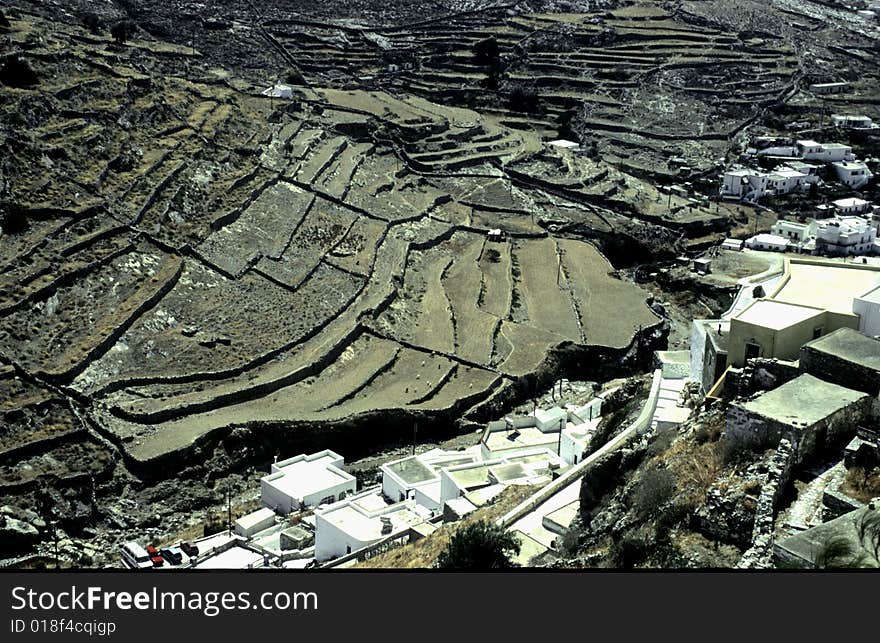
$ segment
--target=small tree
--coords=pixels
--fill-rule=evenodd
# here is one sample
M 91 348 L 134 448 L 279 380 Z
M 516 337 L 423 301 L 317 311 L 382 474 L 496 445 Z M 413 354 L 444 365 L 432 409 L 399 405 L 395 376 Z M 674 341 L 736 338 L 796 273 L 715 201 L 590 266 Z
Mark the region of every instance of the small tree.
M 520 544 L 514 535 L 497 525 L 483 521 L 478 521 L 458 530 L 452 538 L 446 550 L 442 552 L 438 560 L 437 567 L 443 569 L 478 570 L 503 569 L 511 568 L 517 566 L 510 558 L 520 553 Z
M 490 65 L 496 65 L 499 61 L 500 53 L 497 41 L 493 35 L 475 43 L 473 50 L 476 64 L 485 66 Z
M 0 83 L 10 87 L 24 88 L 32 86 L 38 83 L 39 79 L 36 73 L 27 61 L 15 55 L 7 57 L 0 68 Z
M 87 12 L 82 15 L 82 23 L 88 30 L 94 34 L 100 33 L 103 25 L 99 16 L 93 12 Z
M 111 27 L 110 32 L 117 44 L 121 46 L 136 33 L 137 27 L 133 22 L 125 20 L 116 23 Z

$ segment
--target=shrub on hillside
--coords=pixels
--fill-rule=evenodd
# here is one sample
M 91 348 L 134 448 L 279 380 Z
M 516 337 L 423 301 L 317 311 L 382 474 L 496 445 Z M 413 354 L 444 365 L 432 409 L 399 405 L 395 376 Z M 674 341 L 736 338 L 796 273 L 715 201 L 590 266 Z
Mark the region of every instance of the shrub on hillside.
M 478 521 L 457 530 L 446 549 L 441 553 L 436 567 L 443 569 L 482 570 L 511 568 L 516 566 L 510 558 L 520 552 L 520 544 L 513 534 L 494 524 L 483 521 Z

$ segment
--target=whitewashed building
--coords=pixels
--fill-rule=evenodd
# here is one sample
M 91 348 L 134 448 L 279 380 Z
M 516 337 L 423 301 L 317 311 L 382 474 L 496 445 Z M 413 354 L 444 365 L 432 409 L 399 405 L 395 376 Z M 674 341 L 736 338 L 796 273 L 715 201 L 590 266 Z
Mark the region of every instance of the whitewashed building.
M 472 492 L 494 487 L 503 487 L 515 484 L 524 484 L 533 485 L 551 481 L 557 475 L 567 468 L 566 463 L 555 453 L 547 449 L 535 449 L 507 457 L 448 467 L 441 470 L 441 498 L 444 503 Z
M 768 175 L 767 188 L 767 193 L 775 195 L 783 195 L 795 192 L 801 192 L 806 190 L 809 186 L 809 176 L 806 174 L 787 167 L 782 167 L 774 170 Z
M 276 525 L 276 513 L 270 509 L 264 507 L 254 512 L 245 515 L 234 521 L 234 531 L 236 535 L 246 538 L 250 538 L 255 534 Z
M 423 523 L 431 517 L 430 512 L 421 508 L 414 501 L 408 501 L 389 504 L 384 500 L 378 488 L 374 488 L 336 503 L 315 510 L 315 557 L 318 562 L 323 562 L 349 554 L 374 544 L 383 539 L 407 535 L 412 527 Z
M 872 173 L 864 162 L 858 161 L 839 161 L 832 164 L 839 181 L 852 188 L 856 189 L 865 185 L 873 177 Z
M 479 451 L 446 451 L 439 449 L 433 449 L 423 454 L 409 456 L 382 465 L 382 492 L 389 501 L 394 502 L 413 500 L 418 504 L 433 511 L 441 511 L 443 505 L 440 492 L 440 472 L 444 467 L 457 466 L 472 463 L 480 459 Z
M 836 127 L 851 129 L 873 129 L 875 126 L 872 119 L 864 115 L 854 115 L 848 114 L 844 115 L 836 114 L 831 116 L 832 120 L 832 124 Z
M 867 213 L 872 209 L 872 203 L 866 200 L 852 197 L 833 201 L 832 204 L 836 212 L 841 215 L 851 215 Z
M 851 146 L 837 143 L 819 143 L 813 140 L 799 140 L 796 144 L 801 157 L 806 160 L 814 160 L 825 162 L 850 161 L 855 159 Z
M 860 255 L 869 254 L 873 252 L 877 232 L 867 219 L 857 216 L 844 216 L 814 222 L 815 227 L 816 251 L 837 255 Z
M 762 233 L 749 238 L 745 241 L 745 245 L 748 249 L 783 252 L 789 250 L 790 242 L 787 238 L 773 234 Z
M 802 243 L 806 241 L 811 237 L 813 228 L 812 223 L 804 223 L 779 219 L 771 228 L 771 234 L 780 237 L 786 238 L 792 243 Z
M 768 174 L 751 169 L 745 168 L 726 171 L 722 178 L 721 197 L 734 197 L 745 201 L 756 202 L 764 195 L 768 187 Z
M 273 464 L 270 474 L 261 478 L 261 499 L 263 506 L 282 515 L 342 499 L 356 491 L 357 483 L 356 478 L 343 470 L 344 458 L 333 451 L 325 450 L 309 455 L 302 454 Z

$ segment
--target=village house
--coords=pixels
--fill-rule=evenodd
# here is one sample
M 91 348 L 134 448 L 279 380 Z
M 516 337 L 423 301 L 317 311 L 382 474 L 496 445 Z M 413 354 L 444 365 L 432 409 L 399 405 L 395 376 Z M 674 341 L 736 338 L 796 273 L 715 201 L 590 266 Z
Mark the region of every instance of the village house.
M 833 201 L 832 204 L 837 213 L 843 215 L 850 215 L 868 213 L 872 208 L 872 202 L 859 198 L 851 197 Z
M 779 220 L 771 227 L 771 234 L 787 239 L 788 243 L 787 249 L 810 254 L 826 254 L 842 256 L 873 254 L 876 248 L 877 232 L 874 221 L 860 216 L 835 216 L 829 219 L 813 220 L 804 223 L 792 221 Z
M 734 402 L 727 409 L 725 431 L 727 438 L 734 443 L 756 448 L 778 443 L 781 438 L 788 439 L 795 448 L 795 461 L 799 463 L 812 460 L 830 445 L 850 439 L 859 423 L 871 413 L 872 396 L 821 380 L 806 373 L 753 399 Z
M 430 512 L 411 501 L 387 504 L 378 489 L 374 488 L 315 511 L 315 559 L 321 563 L 363 549 L 383 539 L 398 537 L 408 537 L 411 528 L 425 522 L 431 518 Z
M 851 146 L 837 143 L 819 143 L 813 140 L 798 140 L 796 144 L 800 157 L 806 160 L 815 160 L 823 162 L 850 161 L 855 159 Z
M 744 168 L 731 170 L 724 173 L 722 182 L 721 197 L 731 197 L 750 202 L 756 202 L 766 193 L 769 178 L 767 174 L 756 170 Z
M 304 509 L 339 500 L 356 491 L 357 481 L 353 476 L 343 470 L 344 458 L 329 449 L 309 455 L 303 454 L 272 464 L 270 474 L 261 478 L 261 499 L 263 506 L 277 513 L 284 515 Z
M 381 465 L 382 479 L 382 493 L 391 502 L 410 500 L 433 511 L 441 511 L 443 503 L 440 492 L 440 472 L 442 468 L 472 463 L 480 459 L 479 453 L 461 452 L 450 452 L 439 449 L 433 449 L 423 454 L 410 456 Z
M 839 161 L 832 164 L 839 181 L 852 188 L 857 189 L 865 185 L 873 177 L 872 173 L 864 162 L 858 161 Z
M 691 376 L 708 392 L 730 366 L 740 368 L 751 358 L 797 359 L 804 344 L 842 328 L 850 328 L 871 335 L 875 329 L 880 331 L 880 268 L 874 266 L 847 264 L 803 258 L 786 258 L 784 276 L 769 297 L 757 299 L 727 320 L 693 320 L 691 337 Z
M 802 371 L 819 378 L 874 396 L 880 394 L 880 340 L 865 335 L 851 328 L 842 328 L 807 343 L 800 350 L 800 367 Z
M 767 186 L 767 193 L 773 195 L 783 195 L 798 191 L 805 191 L 809 186 L 809 175 L 787 167 L 780 167 L 773 171 L 768 175 Z
M 831 116 L 832 124 L 836 127 L 851 129 L 871 129 L 875 127 L 872 119 L 864 115 L 843 115 L 835 114 Z
M 750 238 L 745 241 L 745 246 L 750 249 L 767 251 L 784 252 L 788 250 L 791 242 L 786 237 L 774 234 L 761 233 Z
M 823 95 L 841 93 L 849 90 L 849 83 L 845 82 L 829 82 L 825 83 L 814 83 L 809 86 L 810 91 L 816 94 Z

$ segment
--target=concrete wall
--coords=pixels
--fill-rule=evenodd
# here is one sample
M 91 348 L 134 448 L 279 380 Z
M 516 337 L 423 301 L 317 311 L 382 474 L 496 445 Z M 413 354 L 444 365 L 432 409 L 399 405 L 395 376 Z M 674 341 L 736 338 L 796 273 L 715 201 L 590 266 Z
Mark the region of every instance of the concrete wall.
M 858 330 L 863 334 L 874 337 L 880 335 L 880 302 L 873 302 L 866 299 L 856 298 L 853 302 L 853 312 L 859 316 L 859 323 Z

